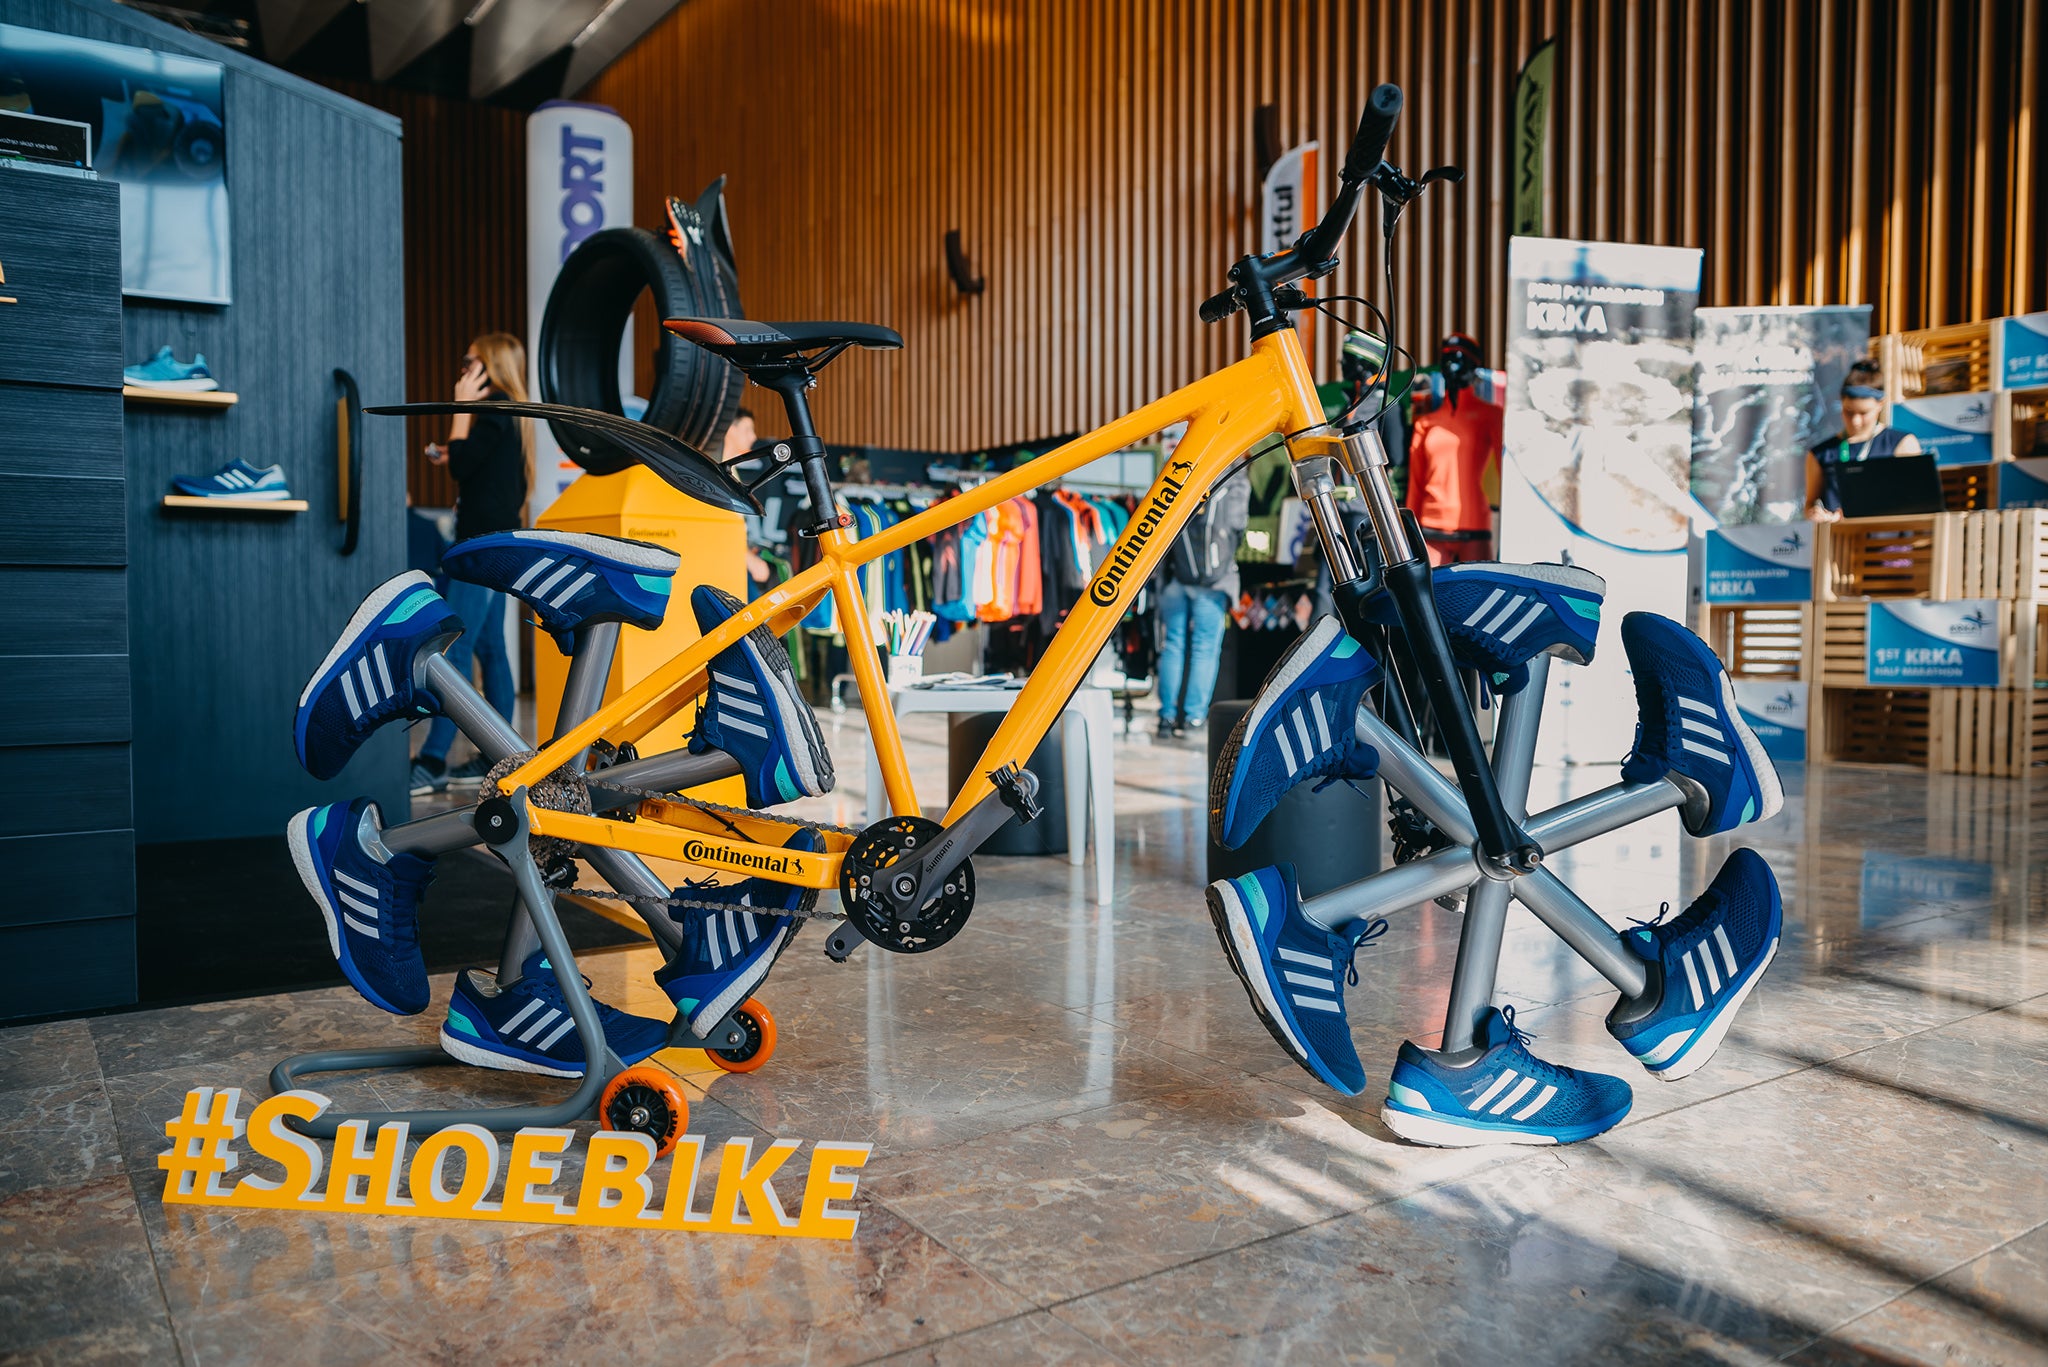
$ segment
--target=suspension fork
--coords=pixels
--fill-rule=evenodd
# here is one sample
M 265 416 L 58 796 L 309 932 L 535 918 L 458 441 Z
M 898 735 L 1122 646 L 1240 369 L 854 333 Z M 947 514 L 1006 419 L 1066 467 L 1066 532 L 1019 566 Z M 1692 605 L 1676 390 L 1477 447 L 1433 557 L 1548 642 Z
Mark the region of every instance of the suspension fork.
M 1330 565 L 1340 619 L 1355 639 L 1367 639 L 1366 600 L 1382 586 L 1395 603 L 1400 636 L 1438 721 L 1477 834 L 1482 872 L 1501 882 L 1535 871 L 1543 853 L 1507 813 L 1468 698 L 1460 685 L 1449 642 L 1436 607 L 1429 563 L 1392 492 L 1384 446 L 1373 429 L 1341 434 L 1325 426 L 1290 439 L 1296 487 L 1316 527 Z M 1361 487 L 1380 559 L 1376 570 L 1360 561 L 1335 500 L 1337 478 L 1346 471 Z

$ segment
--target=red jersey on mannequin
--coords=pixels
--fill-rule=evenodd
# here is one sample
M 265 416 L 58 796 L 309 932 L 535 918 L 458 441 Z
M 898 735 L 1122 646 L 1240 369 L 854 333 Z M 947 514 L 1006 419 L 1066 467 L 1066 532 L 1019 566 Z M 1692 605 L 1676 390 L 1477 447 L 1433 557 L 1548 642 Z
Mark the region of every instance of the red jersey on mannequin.
M 1440 345 L 1438 368 L 1444 383 L 1444 399 L 1415 415 L 1410 446 L 1407 501 L 1422 527 L 1433 565 L 1492 558 L 1492 499 L 1497 492 L 1503 416 L 1501 404 L 1481 395 L 1472 383 L 1484 366 L 1477 342 L 1462 334 L 1450 334 Z

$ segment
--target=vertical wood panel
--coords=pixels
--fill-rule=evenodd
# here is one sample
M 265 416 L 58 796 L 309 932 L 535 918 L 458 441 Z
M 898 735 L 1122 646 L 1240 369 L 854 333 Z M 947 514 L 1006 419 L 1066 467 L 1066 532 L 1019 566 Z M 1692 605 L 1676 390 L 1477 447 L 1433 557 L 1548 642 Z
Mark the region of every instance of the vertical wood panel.
M 661 197 L 727 172 L 744 295 L 756 316 L 873 319 L 905 332 L 907 351 L 842 359 L 815 395 L 821 423 L 839 440 L 958 449 L 1054 435 L 1098 422 L 1242 354 L 1242 324 L 1203 327 L 1193 311 L 1257 237 L 1251 118 L 1260 102 L 1279 106 L 1283 142 L 1319 138 L 1326 199 L 1362 100 L 1377 80 L 1399 80 L 1410 100 L 1392 155 L 1411 170 L 1456 161 L 1467 182 L 1434 189 L 1403 226 L 1393 299 L 1404 343 L 1426 352 L 1443 330 L 1466 329 L 1493 347 L 1502 327 L 1515 74 L 1538 42 L 1559 38 L 1544 193 L 1555 232 L 1703 246 L 1708 298 L 1716 302 L 1872 302 L 1879 330 L 2048 308 L 2048 246 L 2035 240 L 2045 185 L 2040 124 L 2044 0 L 1995 0 L 1973 7 L 1900 0 L 1525 0 L 1368 8 L 1333 0 L 791 0 L 691 0 L 580 96 L 616 106 L 636 127 L 639 221 L 658 223 Z M 412 392 L 439 393 L 447 360 L 484 318 L 523 316 L 516 214 L 524 154 L 517 115 L 348 87 L 406 119 Z M 1365 226 L 1326 291 L 1383 294 L 1375 232 Z M 958 226 L 987 292 L 964 298 L 946 280 L 941 243 Z M 437 186 L 465 184 L 491 208 L 436 216 L 422 208 Z M 1313 355 L 1333 374 L 1337 337 L 1322 328 Z M 768 73 L 748 54 L 777 53 Z

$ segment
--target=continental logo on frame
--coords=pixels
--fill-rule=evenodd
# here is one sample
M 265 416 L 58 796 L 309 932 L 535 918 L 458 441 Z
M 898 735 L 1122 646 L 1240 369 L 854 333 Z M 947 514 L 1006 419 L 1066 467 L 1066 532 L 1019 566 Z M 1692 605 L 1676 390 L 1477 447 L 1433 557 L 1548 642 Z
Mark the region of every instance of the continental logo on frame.
M 685 862 L 742 869 L 763 873 L 781 874 L 798 870 L 797 861 L 790 855 L 778 855 L 739 850 L 692 840 L 686 844 L 683 854 Z
M 1143 513 L 1131 526 L 1102 571 L 1089 587 L 1089 599 L 1098 606 L 1107 607 L 1116 603 L 1124 580 L 1184 489 L 1187 475 L 1195 469 L 1192 461 L 1171 462 L 1150 497 Z

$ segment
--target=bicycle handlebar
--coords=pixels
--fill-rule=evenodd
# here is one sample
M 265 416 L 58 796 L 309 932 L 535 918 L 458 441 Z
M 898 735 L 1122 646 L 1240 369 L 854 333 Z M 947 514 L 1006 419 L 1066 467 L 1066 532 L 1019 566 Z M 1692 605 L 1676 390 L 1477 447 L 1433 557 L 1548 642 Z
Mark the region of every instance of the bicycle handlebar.
M 1321 220 L 1292 246 L 1266 257 L 1246 258 L 1239 266 L 1256 272 L 1255 278 L 1267 289 L 1326 274 L 1336 266 L 1335 253 L 1349 229 L 1365 187 L 1379 169 L 1404 102 L 1401 88 L 1390 83 L 1376 87 L 1365 106 L 1341 171 L 1338 192 Z M 1246 306 L 1248 278 L 1233 267 L 1233 286 L 1203 301 L 1198 314 L 1204 323 L 1219 323 Z

